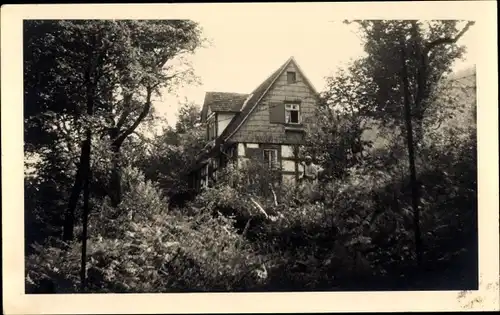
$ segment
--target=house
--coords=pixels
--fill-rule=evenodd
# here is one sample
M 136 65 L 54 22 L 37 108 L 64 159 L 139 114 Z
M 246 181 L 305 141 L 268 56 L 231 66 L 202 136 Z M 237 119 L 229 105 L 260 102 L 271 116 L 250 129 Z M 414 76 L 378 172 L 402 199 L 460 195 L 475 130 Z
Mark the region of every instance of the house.
M 197 190 L 209 184 L 211 178 L 216 180 L 218 171 L 232 161 L 237 165 L 241 165 L 249 159 L 258 159 L 272 167 L 279 169 L 282 173 L 282 180 L 294 182 L 299 176 L 299 161 L 296 147 L 304 142 L 304 136 L 307 128 L 307 124 L 311 123 L 320 96 L 292 56 L 249 94 L 213 92 L 206 93 L 201 115 L 201 120 L 206 126 L 207 145 L 199 157 L 190 174 L 193 187 Z

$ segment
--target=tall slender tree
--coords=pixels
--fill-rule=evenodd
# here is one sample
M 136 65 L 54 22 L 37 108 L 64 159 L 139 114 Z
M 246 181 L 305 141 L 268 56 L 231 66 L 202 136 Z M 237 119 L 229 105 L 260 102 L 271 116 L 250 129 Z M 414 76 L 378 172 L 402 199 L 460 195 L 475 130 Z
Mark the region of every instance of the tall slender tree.
M 423 123 L 426 112 L 430 105 L 437 97 L 436 92 L 438 85 L 442 78 L 451 72 L 451 68 L 455 60 L 462 57 L 465 51 L 464 47 L 456 43 L 474 23 L 454 20 L 438 21 L 394 20 L 389 21 L 379 20 L 354 21 L 360 28 L 364 41 L 364 48 L 367 55 L 362 61 L 365 80 L 375 84 L 377 88 L 367 90 L 367 97 L 372 100 L 366 104 L 366 112 L 387 124 L 399 127 L 405 131 L 408 154 L 408 159 L 412 197 L 412 205 L 414 216 L 415 252 L 418 265 L 423 263 L 419 218 L 419 186 L 416 167 L 416 150 L 422 139 L 423 131 Z

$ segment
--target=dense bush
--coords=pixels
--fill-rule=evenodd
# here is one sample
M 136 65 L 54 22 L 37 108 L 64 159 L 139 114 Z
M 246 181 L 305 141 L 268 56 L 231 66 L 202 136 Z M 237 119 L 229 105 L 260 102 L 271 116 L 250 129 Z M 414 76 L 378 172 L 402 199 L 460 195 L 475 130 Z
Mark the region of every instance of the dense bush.
M 228 167 L 215 186 L 206 189 L 184 207 L 176 210 L 168 209 L 168 203 L 154 183 L 146 180 L 140 171 L 128 167 L 123 175 L 124 197 L 118 208 L 111 207 L 107 200 L 93 200 L 94 211 L 90 219 L 90 239 L 88 245 L 88 290 L 95 292 L 145 292 L 266 290 L 376 288 L 383 282 L 388 287 L 400 286 L 437 279 L 455 269 L 464 270 L 464 261 L 473 256 L 476 224 L 476 166 L 475 128 L 450 131 L 420 147 L 421 220 L 427 276 L 413 272 L 415 260 L 413 222 L 405 159 L 392 161 L 383 171 L 374 163 L 361 163 L 345 170 L 346 176 L 340 179 L 326 179 L 316 187 L 319 198 L 313 200 L 299 193 L 300 189 L 281 183 L 267 186 L 268 194 L 258 193 L 266 190 L 265 186 L 253 186 L 248 181 L 250 174 L 270 174 L 256 169 L 258 165 L 236 168 Z M 80 245 L 77 241 L 66 250 L 59 244 L 51 241 L 46 244 L 33 247 L 36 252 L 27 258 L 28 291 L 33 292 L 42 291 L 73 292 L 79 288 Z
M 255 165 L 250 168 L 230 168 L 233 186 L 221 180 L 215 187 L 206 189 L 196 199 L 197 206 L 207 211 L 217 211 L 237 219 L 240 232 L 245 230 L 245 237 L 251 241 L 254 249 L 265 257 L 269 280 L 260 288 L 281 290 L 296 289 L 324 289 L 342 287 L 374 288 L 385 282 L 385 288 L 400 286 L 429 287 L 452 269 L 463 269 L 462 261 L 465 253 L 473 258 L 476 220 L 476 187 L 475 128 L 462 130 L 450 130 L 433 135 L 434 139 L 420 147 L 420 165 L 418 177 L 421 184 L 421 224 L 425 265 L 415 270 L 415 247 L 413 215 L 407 163 L 403 154 L 384 161 L 385 149 L 395 152 L 394 145 L 374 151 L 356 166 L 345 169 L 343 178 L 326 179 L 315 188 L 320 197 L 312 200 L 306 195 L 299 194 L 297 189 L 282 184 L 273 186 L 273 191 L 280 196 L 278 204 L 269 196 L 260 195 L 246 185 L 236 185 L 252 174 L 260 174 Z M 265 213 L 261 212 L 252 200 L 257 201 Z M 384 163 L 375 163 L 377 159 Z
M 193 212 L 189 215 L 169 211 L 158 190 L 149 182 L 144 182 L 140 172 L 128 169 L 125 176 L 130 187 L 118 209 L 113 209 L 105 202 L 101 204 L 98 212 L 91 218 L 90 229 L 91 237 L 88 242 L 88 290 L 92 292 L 158 292 L 232 290 L 250 287 L 252 283 L 258 283 L 256 272 L 260 266 L 260 258 L 242 237 L 235 232 L 232 220 L 222 216 L 215 216 L 203 211 Z M 79 286 L 80 244 L 76 242 L 71 244 L 69 250 L 64 250 L 56 245 L 35 246 L 36 252 L 27 259 L 29 291 L 46 290 L 48 283 L 55 292 L 74 292 Z
M 167 200 L 155 183 L 148 181 L 140 171 L 129 167 L 123 171 L 123 200 L 117 208 L 111 207 L 107 199 L 92 198 L 92 212 L 89 223 L 88 262 L 88 290 L 92 292 L 174 292 L 178 291 L 303 290 L 378 288 L 382 282 L 387 287 L 418 285 L 430 286 L 443 276 L 458 281 L 475 256 L 477 187 L 475 129 L 473 125 L 467 128 L 451 128 L 428 134 L 428 139 L 419 149 L 419 173 L 423 245 L 426 274 L 415 272 L 414 231 L 407 166 L 404 156 L 383 162 L 385 149 L 395 153 L 394 147 L 377 149 L 355 166 L 345 169 L 343 178 L 325 178 L 315 189 L 319 198 L 310 199 L 310 195 L 300 193 L 301 187 L 280 183 L 266 167 L 258 163 L 250 163 L 242 167 L 230 165 L 220 174 L 214 187 L 204 189 L 195 199 L 179 209 L 169 209 Z M 79 289 L 80 245 L 78 241 L 66 248 L 50 237 L 43 245 L 34 245 L 32 254 L 27 257 L 27 288 L 29 292 L 74 292 Z

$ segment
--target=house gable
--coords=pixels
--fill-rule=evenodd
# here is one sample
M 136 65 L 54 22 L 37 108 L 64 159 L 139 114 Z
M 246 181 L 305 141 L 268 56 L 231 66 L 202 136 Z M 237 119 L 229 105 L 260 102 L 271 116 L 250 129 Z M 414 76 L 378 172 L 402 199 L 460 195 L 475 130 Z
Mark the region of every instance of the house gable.
M 197 169 L 207 158 L 218 155 L 220 151 L 228 148 L 239 142 L 254 144 L 261 147 L 257 144 L 300 144 L 303 140 L 303 130 L 291 131 L 289 127 L 282 123 L 271 122 L 269 110 L 272 106 L 271 103 L 279 103 L 284 106 L 284 101 L 299 101 L 303 127 L 312 115 L 319 99 L 319 96 L 292 56 L 251 93 L 245 97 L 241 96 L 232 108 L 234 116 L 225 115 L 223 123 L 218 127 L 216 139 L 210 141 L 205 148 L 201 151 L 193 168 Z M 208 109 L 216 111 L 213 107 L 214 100 L 221 97 L 215 93 L 227 95 L 236 93 L 207 92 L 202 112 L 202 121 L 206 121 Z M 295 72 L 295 83 L 288 83 L 288 72 Z M 220 116 L 222 112 L 217 112 L 216 116 Z M 225 121 L 229 121 L 226 127 Z
M 217 136 L 220 136 L 222 133 L 227 127 L 233 118 L 235 117 L 236 113 L 228 112 L 222 112 L 218 114 L 217 121 L 218 126 L 217 129 Z
M 289 144 L 300 143 L 303 137 L 301 130 L 291 131 L 284 122 L 285 110 L 285 103 L 290 102 L 298 104 L 300 108 L 300 113 L 302 126 L 306 125 L 313 116 L 318 100 L 318 94 L 310 82 L 299 67 L 294 59 L 290 58 L 279 70 L 262 94 L 260 99 L 256 101 L 246 115 L 228 138 L 236 142 L 277 143 Z M 295 77 L 295 82 L 290 83 L 289 78 Z M 282 117 L 281 121 L 275 117 Z
M 235 116 L 229 124 L 225 131 L 221 135 L 219 140 L 221 143 L 225 142 L 231 138 L 234 134 L 242 125 L 259 102 L 262 98 L 267 92 L 278 77 L 283 71 L 285 67 L 289 64 L 292 58 L 290 58 L 279 68 L 275 71 L 263 82 L 252 92 L 244 103 L 241 109 L 241 112 Z

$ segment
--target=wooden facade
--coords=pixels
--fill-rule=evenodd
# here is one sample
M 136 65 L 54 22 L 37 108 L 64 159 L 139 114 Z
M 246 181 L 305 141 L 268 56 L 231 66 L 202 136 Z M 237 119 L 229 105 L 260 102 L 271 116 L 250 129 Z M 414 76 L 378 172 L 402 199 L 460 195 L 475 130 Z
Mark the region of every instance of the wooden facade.
M 207 92 L 202 112 L 202 120 L 207 126 L 207 149 L 201 154 L 197 164 L 193 169 L 192 176 L 193 188 L 198 190 L 203 187 L 209 186 L 217 180 L 218 171 L 226 166 L 229 161 L 233 161 L 236 166 L 241 166 L 247 159 L 259 160 L 281 170 L 282 180 L 293 183 L 297 181 L 300 171 L 300 162 L 298 158 L 298 146 L 304 143 L 304 136 L 307 129 L 307 124 L 313 123 L 312 119 L 318 102 L 318 94 L 292 57 L 286 62 L 250 94 Z

